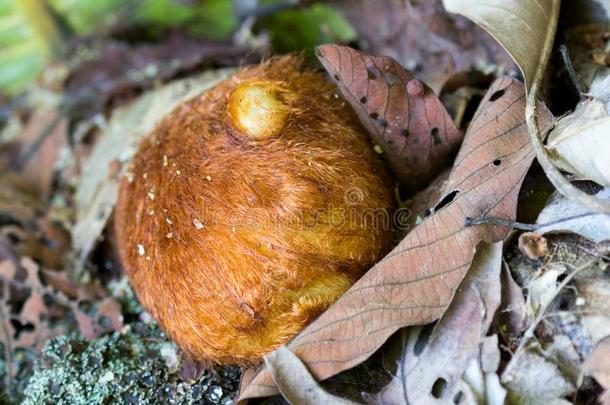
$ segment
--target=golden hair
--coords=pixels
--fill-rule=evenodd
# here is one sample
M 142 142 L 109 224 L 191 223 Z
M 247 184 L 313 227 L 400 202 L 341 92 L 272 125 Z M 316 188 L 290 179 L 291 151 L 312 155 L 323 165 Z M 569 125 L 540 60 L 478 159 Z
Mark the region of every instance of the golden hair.
M 248 364 L 257 362 L 265 353 L 288 341 L 330 304 L 337 300 L 365 271 L 388 251 L 393 235 L 388 221 L 369 221 L 366 217 L 369 212 L 384 212 L 391 218 L 393 208 L 391 186 L 383 163 L 373 151 L 355 115 L 321 74 L 301 69 L 301 58 L 289 55 L 246 68 L 209 91 L 182 104 L 160 122 L 154 131 L 143 141 L 121 185 L 115 216 L 115 228 L 121 259 L 131 283 L 143 307 L 150 312 L 177 345 L 196 360 L 212 363 Z M 269 98 L 258 104 L 260 96 Z

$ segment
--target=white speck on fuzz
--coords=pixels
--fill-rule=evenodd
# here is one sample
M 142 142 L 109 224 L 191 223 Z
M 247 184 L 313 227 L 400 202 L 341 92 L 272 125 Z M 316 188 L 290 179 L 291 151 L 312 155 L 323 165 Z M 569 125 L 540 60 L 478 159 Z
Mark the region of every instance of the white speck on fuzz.
M 141 244 L 137 244 L 137 252 L 140 256 L 144 256 L 145 252 L 145 249 L 143 245 Z
M 197 230 L 198 228 L 198 230 L 203 228 L 204 227 L 203 222 L 202 224 L 199 220 L 195 219 L 193 221 L 193 225 L 194 225 Z

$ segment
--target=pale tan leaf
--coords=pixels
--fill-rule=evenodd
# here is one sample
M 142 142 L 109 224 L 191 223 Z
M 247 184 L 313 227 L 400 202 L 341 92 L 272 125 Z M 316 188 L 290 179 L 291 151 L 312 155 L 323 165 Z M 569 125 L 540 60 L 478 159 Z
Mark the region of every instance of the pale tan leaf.
M 610 118 L 603 103 L 597 100 L 587 100 L 579 104 L 573 113 L 564 117 L 558 121 L 556 126 L 549 134 L 546 147 L 554 163 L 563 170 L 576 174 L 582 178 L 594 181 L 606 187 L 610 187 L 610 159 L 608 159 L 608 151 L 610 151 Z
M 509 403 L 528 405 L 537 405 L 541 404 L 558 405 L 567 405 L 572 403 L 562 398 L 573 393 L 575 387 L 562 373 L 558 366 L 534 351 L 525 351 L 515 361 L 511 362 L 511 366 L 505 370 L 501 377 L 501 381 L 508 390 Z
M 289 349 L 285 345 L 270 353 L 264 357 L 265 363 L 272 375 L 274 381 L 282 395 L 292 404 L 347 405 L 355 405 L 354 402 L 333 395 L 324 390 L 317 382 L 298 357 Z
M 541 64 L 546 65 L 544 47 L 554 38 L 556 22 L 559 10 L 560 0 L 443 0 L 445 7 L 448 11 L 466 16 L 489 32 L 507 51 L 518 64 L 523 73 L 528 91 L 533 81 L 536 71 Z

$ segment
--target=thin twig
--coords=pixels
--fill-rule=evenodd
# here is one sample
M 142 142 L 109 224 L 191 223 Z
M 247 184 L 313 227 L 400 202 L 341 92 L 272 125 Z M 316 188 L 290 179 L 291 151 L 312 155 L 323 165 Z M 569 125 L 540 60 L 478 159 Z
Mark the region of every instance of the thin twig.
M 12 361 L 12 350 L 11 335 L 6 323 L 9 319 L 9 311 L 6 310 L 6 303 L 4 298 L 0 302 L 0 327 L 2 334 L 2 341 L 4 344 L 4 353 L 6 368 L 6 391 L 10 396 L 11 389 L 13 382 L 13 373 L 14 373 Z M 3 297 L 8 297 L 10 289 L 7 283 L 3 283 L 4 287 Z
M 464 226 L 482 225 L 494 225 L 510 227 L 509 228 L 527 231 L 535 231 L 545 227 L 559 224 L 573 220 L 592 216 L 601 215 L 594 213 L 586 213 L 564 218 L 559 220 L 541 224 L 530 224 L 512 221 L 500 218 L 490 217 L 481 217 L 477 218 L 467 217 L 466 216 Z
M 569 50 L 565 44 L 561 44 L 559 47 L 559 51 L 562 57 L 566 70 L 571 81 L 578 92 L 581 99 L 583 99 L 583 92 L 578 78 L 569 55 Z
M 30 160 L 39 149 L 46 139 L 50 136 L 60 123 L 60 122 L 63 117 L 62 113 L 58 113 L 53 119 L 37 136 L 35 140 L 19 155 L 14 163 L 13 162 L 12 168 L 18 171 L 22 169 L 27 165 Z
M 583 270 L 590 268 L 595 263 L 599 261 L 599 259 L 594 259 L 589 261 L 581 266 L 574 269 L 571 273 L 566 276 L 558 286 L 552 297 L 551 297 L 540 307 L 538 314 L 526 331 L 524 333 L 521 341 L 505 370 L 505 374 L 516 361 L 523 351 L 524 351 L 527 344 L 534 335 L 537 325 L 546 317 L 546 313 L 552 303 L 556 297 L 572 280 L 575 276 Z

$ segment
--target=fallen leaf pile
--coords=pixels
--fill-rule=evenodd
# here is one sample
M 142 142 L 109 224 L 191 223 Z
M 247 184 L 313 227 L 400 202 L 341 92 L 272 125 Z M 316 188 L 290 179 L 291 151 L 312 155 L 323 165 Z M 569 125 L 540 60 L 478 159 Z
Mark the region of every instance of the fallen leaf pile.
M 67 272 L 59 270 L 67 249 L 66 234 L 61 232 L 58 225 L 41 218 L 44 214 L 43 204 L 32 192 L 31 185 L 26 178 L 3 174 L 0 178 L 0 251 L 0 315 L 2 319 L 2 342 L 6 348 L 41 348 L 48 339 L 70 331 L 64 320 L 71 317 L 73 324 L 83 337 L 91 339 L 122 327 L 122 313 L 120 305 L 101 286 L 76 284 L 67 277 Z
M 523 85 L 514 79 L 502 78 L 492 85 L 473 120 L 445 187 L 444 195 L 433 209 L 434 213 L 407 235 L 398 246 L 356 283 L 345 295 L 287 345 L 306 363 L 315 378 L 324 379 L 360 363 L 377 350 L 392 333 L 404 326 L 426 324 L 439 318 L 450 303 L 457 288 L 470 267 L 478 242 L 490 243 L 504 239 L 508 230 L 505 226 L 465 226 L 466 218 L 485 216 L 514 219 L 519 188 L 533 158 L 524 121 L 525 95 Z M 264 369 L 259 371 L 243 391 L 241 399 L 277 394 L 269 373 Z

